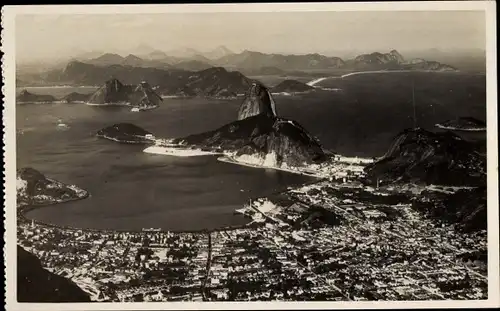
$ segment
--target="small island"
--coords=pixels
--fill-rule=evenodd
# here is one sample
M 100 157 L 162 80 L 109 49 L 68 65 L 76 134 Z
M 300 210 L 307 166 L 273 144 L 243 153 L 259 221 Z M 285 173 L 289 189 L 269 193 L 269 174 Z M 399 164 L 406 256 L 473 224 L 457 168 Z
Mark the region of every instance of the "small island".
M 58 100 L 53 96 L 51 95 L 47 95 L 37 94 L 31 93 L 26 90 L 22 90 L 16 97 L 16 103 L 19 104 L 41 104 L 50 103 L 54 103 Z
M 122 143 L 135 144 L 143 144 L 152 143 L 156 140 L 152 133 L 141 128 L 133 124 L 127 123 L 119 123 L 102 129 L 97 132 L 96 136 L 99 137 L 115 141 Z
M 297 94 L 302 93 L 308 92 L 314 90 L 315 88 L 304 83 L 300 82 L 296 80 L 292 80 L 288 79 L 283 81 L 277 85 L 272 88 L 271 89 L 272 94 L 289 95 Z

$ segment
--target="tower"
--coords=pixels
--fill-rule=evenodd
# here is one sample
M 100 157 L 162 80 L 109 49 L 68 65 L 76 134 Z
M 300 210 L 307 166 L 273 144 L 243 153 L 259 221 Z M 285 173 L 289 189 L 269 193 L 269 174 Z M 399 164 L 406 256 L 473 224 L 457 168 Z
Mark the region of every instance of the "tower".
M 417 128 L 416 113 L 415 95 L 414 88 L 414 80 L 412 80 L 412 99 L 413 111 L 413 115 L 414 129 Z

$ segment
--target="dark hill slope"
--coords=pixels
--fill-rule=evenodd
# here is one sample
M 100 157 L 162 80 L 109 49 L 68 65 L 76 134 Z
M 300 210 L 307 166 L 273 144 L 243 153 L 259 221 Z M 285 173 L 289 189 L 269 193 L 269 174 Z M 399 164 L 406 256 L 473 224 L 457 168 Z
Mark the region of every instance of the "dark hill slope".
M 185 75 L 176 80 L 171 83 L 164 83 L 159 91 L 161 94 L 170 95 L 186 95 L 206 97 L 222 97 L 235 96 L 238 94 L 243 94 L 249 87 L 252 81 L 237 71 L 228 71 L 221 67 L 215 67 L 196 72 L 192 72 L 188 75 Z
M 422 193 L 420 197 L 424 198 L 412 204 L 418 209 L 430 217 L 438 219 L 447 223 L 454 224 L 459 231 L 472 232 L 487 229 L 487 188 L 483 186 L 472 189 L 462 189 L 452 194 L 447 194 L 436 192 L 426 191 Z
M 238 155 L 251 155 L 262 158 L 269 154 L 274 154 L 279 165 L 284 163 L 290 166 L 300 166 L 306 164 L 319 162 L 325 159 L 325 155 L 319 142 L 310 135 L 304 128 L 294 121 L 279 118 L 275 118 L 260 114 L 227 124 L 215 130 L 199 134 L 192 135 L 175 140 L 174 143 L 180 143 L 185 145 L 211 149 L 221 149 L 225 151 L 234 152 Z
M 22 90 L 16 97 L 16 103 L 50 103 L 56 101 L 56 98 L 50 95 L 43 95 L 35 94 L 31 93 L 26 90 Z
M 93 105 L 126 105 L 140 108 L 149 109 L 158 107 L 162 102 L 162 98 L 152 90 L 151 86 L 146 82 L 142 82 L 136 86 L 122 84 L 118 79 L 110 79 L 91 96 L 87 103 Z
M 21 247 L 17 245 L 17 298 L 18 302 L 90 302 L 89 295 L 72 282 L 64 277 L 56 275 L 44 269 L 41 265 L 37 257 L 26 251 Z
M 479 154 L 476 146 L 464 140 L 451 132 L 436 133 L 417 128 L 419 129 L 408 129 L 399 134 L 394 140 L 388 151 L 381 159 L 365 168 L 367 175 L 367 181 L 375 184 L 377 179 L 385 183 L 400 181 L 422 182 L 428 184 L 457 185 L 477 185 L 485 182 L 485 158 Z
M 124 143 L 135 143 L 140 144 L 147 143 L 151 143 L 152 141 L 151 133 L 133 124 L 127 123 L 119 123 L 102 129 L 97 132 L 96 136 L 119 142 Z
M 83 94 L 75 92 L 73 92 L 63 97 L 62 100 L 66 102 L 67 103 L 83 103 L 87 102 L 91 95 L 89 94 Z
M 315 88 L 304 83 L 300 82 L 296 80 L 285 80 L 280 83 L 272 88 L 271 87 L 271 92 L 276 93 L 297 93 L 310 91 L 314 89 Z

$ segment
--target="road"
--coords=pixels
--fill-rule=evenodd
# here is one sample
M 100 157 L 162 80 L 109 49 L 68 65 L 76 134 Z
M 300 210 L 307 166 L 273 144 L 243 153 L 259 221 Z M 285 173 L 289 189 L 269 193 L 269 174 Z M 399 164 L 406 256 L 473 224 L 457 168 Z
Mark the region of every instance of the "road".
M 204 280 L 202 284 L 201 290 L 202 296 L 203 301 L 208 301 L 208 299 L 206 293 L 206 285 L 208 281 L 210 273 L 212 254 L 212 249 L 211 234 L 209 231 L 208 236 L 208 255 L 206 267 L 206 272 Z

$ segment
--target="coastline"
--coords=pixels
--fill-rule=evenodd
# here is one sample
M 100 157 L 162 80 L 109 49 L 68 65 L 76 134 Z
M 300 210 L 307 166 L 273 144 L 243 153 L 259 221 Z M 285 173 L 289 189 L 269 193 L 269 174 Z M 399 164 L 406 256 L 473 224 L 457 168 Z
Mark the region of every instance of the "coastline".
M 61 205 L 75 201 L 85 199 L 89 197 L 90 193 L 86 191 L 84 196 L 71 199 L 60 202 L 56 202 L 34 205 L 17 206 L 17 222 L 29 223 L 32 222 L 37 225 L 50 228 L 54 228 L 62 230 L 73 231 L 78 231 L 96 233 L 140 233 L 144 234 L 153 233 L 171 233 L 184 234 L 188 233 L 201 234 L 213 232 L 218 232 L 249 228 L 249 227 L 263 225 L 256 223 L 246 215 L 242 214 L 238 210 L 245 207 L 245 203 L 242 203 L 242 207 L 234 210 L 233 214 L 241 215 L 250 220 L 246 224 L 226 226 L 212 229 L 178 230 L 165 230 L 162 228 L 158 231 L 149 231 L 145 230 L 123 229 L 105 229 L 83 228 L 59 225 L 51 223 L 48 223 L 27 217 L 26 213 L 33 210 L 49 206 L 57 205 Z M 259 166 L 231 160 L 230 160 L 227 155 L 217 158 L 218 161 L 255 168 L 278 170 L 309 177 L 316 179 L 295 186 L 300 187 L 315 184 L 325 181 L 325 177 L 317 175 L 312 175 L 294 170 L 272 167 Z M 272 193 L 264 198 L 285 193 L 291 190 L 287 188 Z M 208 154 L 201 154 L 205 156 L 210 155 L 220 155 L 223 153 L 212 153 Z M 263 197 L 253 197 L 251 200 L 261 199 Z M 180 155 L 176 154 L 171 156 L 185 157 L 185 155 Z M 173 149 L 180 149 L 178 148 L 170 148 Z M 199 154 L 194 156 L 201 156 Z
M 258 225 L 250 217 L 248 223 L 244 224 L 227 226 L 211 229 L 203 228 L 205 229 L 183 230 L 165 230 L 162 228 L 158 231 L 154 231 L 127 229 L 105 229 L 83 228 L 59 225 L 51 223 L 48 223 L 27 217 L 25 214 L 30 211 L 41 208 L 56 205 L 60 205 L 71 202 L 88 198 L 90 194 L 84 197 L 71 199 L 63 202 L 57 202 L 35 205 L 28 205 L 17 207 L 17 222 L 30 223 L 32 222 L 37 225 L 49 228 L 53 228 L 70 231 L 79 231 L 93 233 L 127 233 L 144 234 L 167 233 L 185 234 L 189 233 L 198 234 L 204 234 L 214 232 L 228 231 L 232 230 L 243 229 Z M 324 179 L 318 179 L 298 185 L 297 187 L 302 187 L 307 185 L 314 184 L 324 181 Z M 269 196 L 277 195 L 285 193 L 289 191 L 289 189 L 285 189 L 280 191 L 272 192 Z M 235 209 L 233 213 L 247 218 L 249 217 L 238 212 L 239 209 Z M 263 197 L 254 197 L 250 200 L 256 200 Z M 242 208 L 245 208 L 245 203 L 242 203 Z
M 303 171 L 290 169 L 280 167 L 266 166 L 249 163 L 236 160 L 230 156 L 226 155 L 217 158 L 218 161 L 232 164 L 261 169 L 270 169 L 274 170 L 283 171 L 304 176 L 312 177 L 322 179 L 324 179 L 324 176 L 316 175 L 313 173 L 301 172 Z
M 147 138 L 137 137 L 143 139 L 142 141 L 128 141 L 122 140 L 112 137 L 105 135 L 96 134 L 96 137 L 107 139 L 113 141 L 120 143 L 129 144 L 145 144 L 154 143 L 154 140 L 146 139 Z
M 442 129 L 455 131 L 470 132 L 482 132 L 486 131 L 486 127 L 482 128 L 459 128 L 451 126 L 446 126 L 439 124 L 434 125 L 438 128 Z
M 341 75 L 335 76 L 331 76 L 318 78 L 308 82 L 306 84 L 310 86 L 316 87 L 315 85 L 325 80 L 330 79 L 342 79 L 351 76 L 359 75 L 364 74 L 389 73 L 411 73 L 415 72 L 420 73 L 461 73 L 457 70 L 391 70 L 387 69 L 385 70 L 363 71 L 356 71 Z
M 42 105 L 55 104 L 68 103 L 67 101 L 63 100 L 57 100 L 53 101 L 16 101 L 16 105 Z
M 211 151 L 206 151 L 199 149 L 194 149 L 178 147 L 168 146 L 163 146 L 153 145 L 143 150 L 144 153 L 175 156 L 176 157 L 193 157 L 198 156 L 219 155 L 223 153 L 219 153 Z

